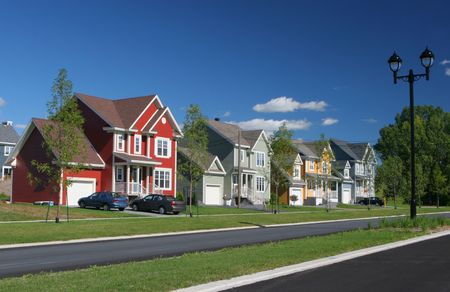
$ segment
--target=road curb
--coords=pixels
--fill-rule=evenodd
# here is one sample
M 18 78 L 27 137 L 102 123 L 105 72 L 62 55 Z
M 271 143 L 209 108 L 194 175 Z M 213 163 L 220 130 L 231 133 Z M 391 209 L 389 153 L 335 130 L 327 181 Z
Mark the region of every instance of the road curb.
M 217 281 L 190 287 L 176 290 L 176 292 L 206 292 L 221 291 L 252 284 L 284 276 L 326 266 L 364 256 L 404 246 L 428 240 L 450 235 L 450 230 L 444 231 L 409 239 L 381 245 L 358 250 L 319 259 L 305 262 L 298 264 L 287 266 L 265 271 L 224 280 Z
M 55 245 L 98 242 L 105 241 L 122 240 L 157 237 L 179 235 L 184 235 L 204 233 L 215 232 L 221 232 L 241 230 L 264 228 L 271 228 L 303 225 L 322 224 L 337 222 L 354 221 L 387 218 L 399 218 L 407 216 L 405 215 L 392 215 L 388 216 L 382 216 L 358 218 L 328 220 L 290 223 L 262 225 L 252 226 L 236 227 L 212 229 L 206 229 L 186 231 L 162 233 L 121 236 L 90 238 L 42 242 L 15 244 L 10 244 L 0 245 L 0 250 L 6 249 L 21 248 Z M 439 212 L 420 214 L 417 215 L 426 215 L 445 214 L 450 212 L 446 211 L 447 212 Z

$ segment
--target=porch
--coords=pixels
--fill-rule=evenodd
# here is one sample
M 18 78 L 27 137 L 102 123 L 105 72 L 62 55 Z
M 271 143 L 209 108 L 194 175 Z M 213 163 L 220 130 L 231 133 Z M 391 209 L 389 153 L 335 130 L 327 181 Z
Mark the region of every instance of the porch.
M 154 175 L 154 166 L 161 164 L 146 157 L 138 157 L 120 153 L 121 154 L 115 154 L 114 159 L 113 175 L 114 179 L 113 184 L 113 191 L 129 196 L 131 199 L 140 198 L 148 194 L 154 193 L 163 194 L 163 189 L 158 186 L 160 173 L 157 174 L 158 178 Z

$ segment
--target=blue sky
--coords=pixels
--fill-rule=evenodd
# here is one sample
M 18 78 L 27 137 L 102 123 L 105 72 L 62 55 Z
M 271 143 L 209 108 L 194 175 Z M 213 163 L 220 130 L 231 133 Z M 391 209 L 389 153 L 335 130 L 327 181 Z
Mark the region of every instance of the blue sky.
M 59 68 L 67 68 L 75 91 L 108 98 L 130 97 L 156 93 L 171 109 L 179 123 L 183 123 L 185 108 L 192 103 L 198 103 L 209 118 L 220 117 L 222 121 L 231 121 L 248 128 L 261 127 L 270 130 L 286 119 L 295 132 L 295 137 L 308 140 L 317 139 L 320 134 L 346 140 L 376 142 L 380 128 L 392 122 L 396 113 L 409 103 L 407 83 L 394 84 L 386 61 L 395 49 L 405 62 L 401 74 L 412 68 L 416 73 L 423 71 L 418 58 L 427 44 L 437 57 L 429 81 L 421 80 L 415 84 L 416 104 L 432 104 L 450 112 L 450 60 L 450 29 L 450 2 L 444 1 L 195 1 L 0 1 L 0 120 L 13 120 L 20 133 L 32 117 L 46 117 L 46 103 L 50 98 L 50 88 Z

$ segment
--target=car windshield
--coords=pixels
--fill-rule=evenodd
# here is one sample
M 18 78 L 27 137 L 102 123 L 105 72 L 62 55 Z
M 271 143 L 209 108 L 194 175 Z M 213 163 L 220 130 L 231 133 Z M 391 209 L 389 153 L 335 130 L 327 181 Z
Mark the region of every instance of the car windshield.
M 174 199 L 174 198 L 170 196 L 166 196 L 166 199 L 169 201 L 173 201 Z

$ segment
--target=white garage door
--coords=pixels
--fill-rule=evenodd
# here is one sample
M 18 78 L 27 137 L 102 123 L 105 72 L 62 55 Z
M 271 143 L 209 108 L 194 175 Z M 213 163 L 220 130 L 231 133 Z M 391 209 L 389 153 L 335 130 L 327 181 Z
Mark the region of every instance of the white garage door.
M 351 200 L 350 190 L 346 189 L 343 189 L 342 198 L 342 203 L 347 204 L 349 204 Z
M 290 203 L 296 206 L 300 206 L 304 204 L 303 203 L 302 189 L 298 188 L 291 188 L 291 195 L 293 195 L 297 196 L 297 201 L 294 202 L 290 201 Z
M 78 200 L 83 197 L 89 196 L 91 194 L 95 192 L 95 180 L 83 180 L 69 179 L 73 182 L 71 184 L 67 189 L 68 201 L 68 205 L 71 206 L 78 206 Z
M 204 203 L 207 205 L 222 205 L 223 203 L 223 196 L 221 192 L 221 188 L 220 186 L 206 185 L 205 196 Z

